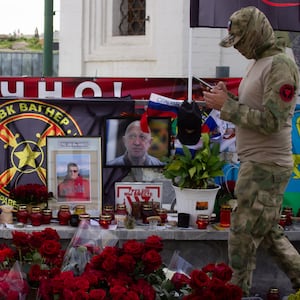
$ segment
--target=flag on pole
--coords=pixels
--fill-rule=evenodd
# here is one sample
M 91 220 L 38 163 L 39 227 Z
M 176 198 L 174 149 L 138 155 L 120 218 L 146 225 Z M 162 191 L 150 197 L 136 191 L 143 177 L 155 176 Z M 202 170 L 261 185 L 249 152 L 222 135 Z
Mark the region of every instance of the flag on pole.
M 190 0 L 190 27 L 204 27 L 223 28 L 227 28 L 228 20 L 232 13 L 243 7 L 250 6 L 254 6 L 261 10 L 268 18 L 274 30 L 295 31 L 300 31 L 300 0 L 225 0 Z

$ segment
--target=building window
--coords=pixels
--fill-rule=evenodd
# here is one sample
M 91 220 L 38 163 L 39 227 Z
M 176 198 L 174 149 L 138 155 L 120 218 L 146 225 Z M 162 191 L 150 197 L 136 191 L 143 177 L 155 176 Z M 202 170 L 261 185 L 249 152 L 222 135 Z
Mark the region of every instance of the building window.
M 113 35 L 118 36 L 145 35 L 145 10 L 146 0 L 116 0 L 114 8 L 114 25 Z

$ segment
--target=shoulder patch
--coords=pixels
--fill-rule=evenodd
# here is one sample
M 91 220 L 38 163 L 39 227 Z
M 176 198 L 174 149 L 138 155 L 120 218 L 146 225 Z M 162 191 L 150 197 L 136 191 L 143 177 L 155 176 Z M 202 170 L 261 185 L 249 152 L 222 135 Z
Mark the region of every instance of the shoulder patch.
M 281 100 L 286 101 L 284 102 L 289 102 L 293 99 L 295 91 L 293 86 L 288 84 L 286 84 L 281 86 L 279 92 Z

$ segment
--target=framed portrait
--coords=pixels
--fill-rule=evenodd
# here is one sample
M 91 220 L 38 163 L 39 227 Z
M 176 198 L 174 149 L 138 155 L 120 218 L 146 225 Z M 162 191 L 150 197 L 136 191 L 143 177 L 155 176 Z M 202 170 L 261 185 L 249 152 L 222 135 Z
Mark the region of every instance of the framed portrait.
M 48 191 L 53 193 L 53 199 L 49 201 L 49 206 L 53 211 L 53 216 L 57 215 L 60 205 L 66 204 L 69 205 L 71 210 L 75 208 L 78 204 L 85 206 L 87 212 L 93 217 L 99 217 L 102 207 L 102 186 L 101 137 L 67 137 L 47 136 L 47 179 Z
M 148 133 L 141 129 L 141 118 L 125 117 L 115 117 L 105 119 L 105 132 L 104 136 L 105 140 L 104 149 L 104 166 L 109 167 L 152 167 L 156 168 L 165 166 L 164 159 L 170 155 L 171 143 L 171 119 L 166 117 L 149 117 L 147 121 L 149 128 Z

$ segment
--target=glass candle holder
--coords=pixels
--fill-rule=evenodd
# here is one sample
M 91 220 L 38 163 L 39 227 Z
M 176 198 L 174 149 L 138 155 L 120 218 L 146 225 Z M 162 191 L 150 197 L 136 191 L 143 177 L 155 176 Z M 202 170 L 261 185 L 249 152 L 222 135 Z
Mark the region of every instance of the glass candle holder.
M 163 224 L 167 223 L 167 219 L 168 215 L 167 214 L 167 210 L 163 208 L 158 209 L 156 211 L 158 216 L 160 217 L 161 221 L 160 220 L 161 224 Z
M 86 222 L 90 223 L 90 214 L 86 213 L 82 214 L 80 214 L 79 217 L 79 221 L 88 221 Z
M 207 229 L 207 227 L 209 223 L 209 216 L 204 214 L 201 214 L 197 216 L 197 220 L 196 223 L 198 227 L 198 229 Z
M 152 204 L 146 203 L 145 202 L 142 206 L 142 220 L 144 224 L 148 224 L 148 222 L 147 218 L 154 215 Z
M 30 218 L 32 226 L 40 226 L 42 223 L 42 213 L 40 207 L 32 207 L 31 214 L 30 213 Z
M 279 225 L 280 225 L 284 228 L 286 225 L 286 221 L 287 219 L 285 214 L 283 214 L 280 216 Z
M 29 213 L 27 209 L 27 207 L 24 203 L 24 205 L 19 205 L 18 212 L 17 210 L 16 216 L 17 222 L 25 224 L 27 224 L 28 219 L 29 217 Z
M 126 206 L 126 204 L 117 204 L 115 214 L 122 215 L 126 215 L 128 214 Z
M 268 293 L 267 296 L 267 300 L 280 300 L 280 296 L 278 288 L 270 288 Z
M 71 219 L 71 214 L 70 210 L 69 205 L 61 205 L 59 210 L 58 213 L 58 217 L 59 225 L 69 225 L 70 217 Z
M 226 228 L 230 227 L 230 220 L 231 210 L 231 206 L 229 205 L 223 205 L 221 206 L 220 215 L 220 226 Z
M 112 205 L 105 205 L 103 208 L 102 214 L 105 215 L 109 215 L 111 216 L 111 220 L 114 220 L 114 206 Z
M 42 224 L 50 224 L 52 217 L 52 210 L 50 209 L 43 209 L 42 212 Z
M 112 220 L 111 215 L 107 215 L 104 214 L 100 215 L 99 222 L 100 226 L 104 229 L 108 229 L 109 228 L 109 224 L 110 225 Z
M 291 207 L 285 207 L 282 212 L 283 215 L 286 215 L 286 222 L 285 226 L 289 226 L 292 225 L 292 218 L 294 215 L 293 216 L 293 211 Z
M 75 207 L 74 214 L 80 215 L 81 214 L 85 214 L 86 212 L 85 205 L 76 205 Z

